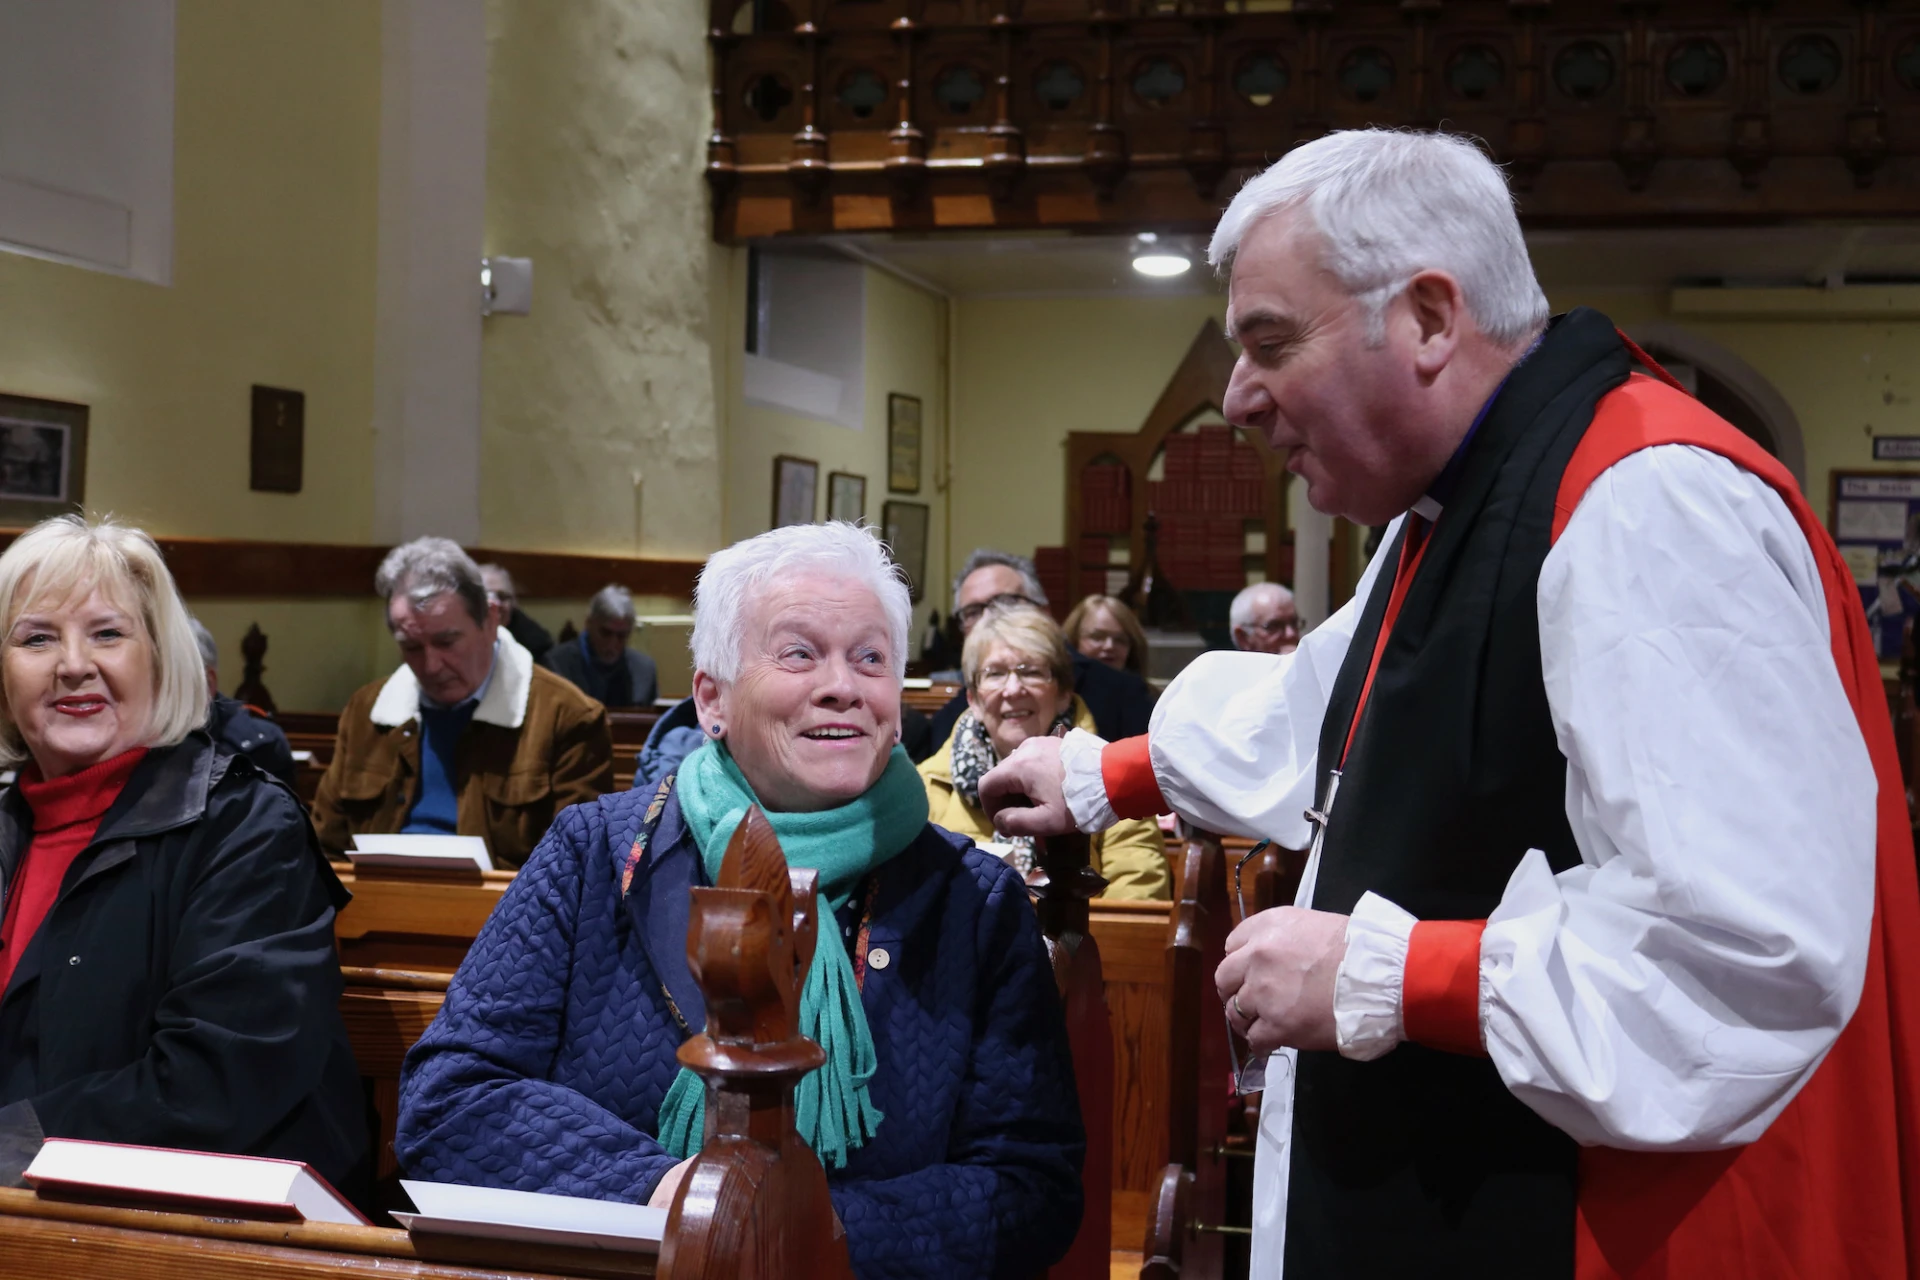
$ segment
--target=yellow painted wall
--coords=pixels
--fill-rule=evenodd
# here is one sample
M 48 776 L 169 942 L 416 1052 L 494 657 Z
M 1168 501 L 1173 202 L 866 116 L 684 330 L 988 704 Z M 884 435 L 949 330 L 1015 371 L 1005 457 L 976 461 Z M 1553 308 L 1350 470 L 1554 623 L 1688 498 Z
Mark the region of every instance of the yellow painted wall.
M 253 0 L 183 0 L 177 20 L 173 285 L 166 287 L 11 254 L 0 254 L 0 390 L 87 403 L 91 408 L 86 503 L 164 533 L 318 541 L 363 541 L 369 536 L 373 327 L 381 13 L 377 0 L 341 0 L 325 5 L 263 4 Z M 307 394 L 304 489 L 297 495 L 249 491 L 249 388 L 254 382 L 302 390 Z
M 1222 315 L 1224 297 L 1133 298 L 967 299 L 958 304 L 952 523 L 956 558 L 977 544 L 1025 553 L 1064 538 L 1064 438 L 1069 431 L 1132 431 L 1140 425 L 1205 319 Z M 1810 499 L 1825 513 L 1831 469 L 1871 467 L 1873 434 L 1920 434 L 1916 389 L 1920 376 L 1920 320 L 1870 321 L 1672 316 L 1666 291 L 1581 291 L 1548 289 L 1555 311 L 1585 304 L 1603 310 L 1624 326 L 1658 320 L 1674 322 L 1726 348 L 1768 377 L 1799 417 L 1805 443 Z
M 0 254 L 0 390 L 90 405 L 86 506 L 163 534 L 328 542 L 364 542 L 371 529 L 371 416 L 380 90 L 379 0 L 335 0 L 323 6 L 232 0 L 182 0 L 177 9 L 173 280 L 170 288 L 11 254 Z M 270 636 L 268 684 L 283 707 L 337 707 L 371 672 L 379 612 L 371 602 L 190 601 L 222 644 L 224 687 L 239 682 L 239 638 L 255 619 Z M 306 392 L 304 487 L 297 495 L 249 490 L 249 388 L 257 382 Z
M 166 287 L 0 253 L 0 391 L 78 401 L 92 407 L 87 505 L 163 534 L 356 543 L 372 538 L 372 422 L 382 48 L 380 0 L 297 4 L 236 0 L 180 0 L 177 29 L 173 285 Z M 603 6 L 490 0 L 487 250 L 536 259 L 534 315 L 488 320 L 483 341 L 482 537 L 492 546 L 620 554 L 701 555 L 720 541 L 719 436 L 708 348 L 705 5 L 696 0 Z M 330 710 L 397 662 L 369 584 L 366 601 L 190 600 L 222 645 L 224 687 L 240 680 L 240 637 L 256 620 L 270 638 L 266 682 L 283 708 Z M 307 393 L 304 490 L 293 496 L 248 490 L 248 388 L 257 381 Z M 669 689 L 685 686 L 677 639 L 649 636 Z M 584 618 L 585 601 L 527 601 L 551 628 Z M 687 601 L 646 600 L 641 612 L 684 613 Z
M 1784 318 L 1727 318 L 1672 314 L 1668 292 L 1611 293 L 1549 290 L 1556 312 L 1577 304 L 1594 306 L 1623 326 L 1657 320 L 1672 322 L 1733 352 L 1768 379 L 1791 406 L 1799 420 L 1806 451 L 1808 497 L 1824 518 L 1830 502 L 1830 471 L 1891 466 L 1872 461 L 1872 436 L 1920 434 L 1920 410 L 1915 404 L 1916 384 L 1920 382 L 1920 320 L 1873 321 Z
M 829 474 L 838 471 L 866 476 L 866 519 L 878 526 L 889 498 L 929 506 L 928 591 L 916 608 L 916 637 L 932 608 L 946 614 L 944 524 L 947 496 L 939 490 L 939 450 L 945 423 L 945 300 L 878 270 L 866 268 L 865 410 L 863 428 L 858 431 L 745 402 L 741 389 L 741 359 L 744 352 L 746 249 L 715 251 L 716 270 L 725 272 L 726 325 L 714 348 L 724 361 L 722 384 L 727 405 L 725 540 L 730 543 L 767 530 L 771 524 L 774 458 L 784 454 L 813 460 L 820 464 L 816 514 L 825 519 Z M 918 396 L 922 403 L 923 458 L 920 493 L 888 494 L 888 396 L 893 393 Z
M 489 75 L 486 251 L 534 259 L 532 315 L 488 318 L 483 341 L 482 524 L 486 544 L 524 549 L 679 557 L 706 554 L 720 539 L 719 442 L 708 349 L 708 205 L 703 171 L 709 107 L 705 0 L 660 0 L 615 4 L 557 4 L 547 0 L 488 0 Z
M 1206 319 L 1221 320 L 1225 304 L 1221 295 L 1158 297 L 1019 299 L 963 299 L 958 305 L 953 457 L 951 574 L 973 548 L 984 545 L 1029 556 L 1037 546 L 1061 546 L 1065 537 L 1065 437 L 1072 431 L 1131 433 L 1139 428 Z

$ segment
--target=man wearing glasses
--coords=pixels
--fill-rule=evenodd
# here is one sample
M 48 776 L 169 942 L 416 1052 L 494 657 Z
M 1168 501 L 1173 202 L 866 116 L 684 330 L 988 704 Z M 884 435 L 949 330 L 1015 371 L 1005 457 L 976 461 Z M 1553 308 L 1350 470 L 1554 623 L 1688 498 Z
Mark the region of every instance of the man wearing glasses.
M 1236 595 L 1229 608 L 1231 633 L 1236 650 L 1276 654 L 1291 654 L 1298 646 L 1301 636 L 1300 622 L 1293 593 L 1281 584 L 1264 582 L 1250 585 Z
M 1549 317 L 1502 174 L 1468 138 L 1361 129 L 1305 143 L 1239 190 L 1216 231 L 1209 257 L 1229 274 L 1228 332 L 1240 347 L 1223 414 L 1287 454 L 1316 509 L 1391 529 L 1350 602 L 1282 658 L 1205 654 L 1165 691 L 1147 737 L 1110 743 L 1085 733 L 1025 742 L 980 783 L 981 800 L 1002 833 L 1036 836 L 1171 808 L 1197 826 L 1312 848 L 1295 905 L 1258 913 L 1235 928 L 1215 980 L 1231 1025 L 1267 1062 L 1254 1195 L 1253 1276 L 1767 1276 L 1920 1275 L 1920 913 L 1911 830 L 1881 678 L 1852 575 L 1789 471 L 1683 391 L 1596 311 Z
M 1032 605 L 1046 610 L 1050 604 L 1030 559 L 989 548 L 974 549 L 953 582 L 953 609 L 964 640 L 990 606 Z M 1146 733 L 1153 703 L 1151 691 L 1136 673 L 1110 668 L 1074 651 L 1073 656 L 1074 688 L 1093 716 L 1098 733 L 1107 738 L 1124 738 Z M 945 743 L 968 704 L 963 690 L 933 717 L 931 739 L 933 744 Z

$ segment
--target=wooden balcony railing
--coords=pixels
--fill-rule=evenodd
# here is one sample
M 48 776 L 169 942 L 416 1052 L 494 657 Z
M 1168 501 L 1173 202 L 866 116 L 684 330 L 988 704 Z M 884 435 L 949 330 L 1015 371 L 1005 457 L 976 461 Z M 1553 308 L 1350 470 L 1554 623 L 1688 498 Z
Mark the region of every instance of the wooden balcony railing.
M 712 0 L 713 118 L 707 165 L 720 238 L 957 228 L 1206 229 L 1237 183 L 1300 142 L 1334 129 L 1373 125 L 1441 127 L 1477 136 L 1510 171 L 1529 222 L 1575 225 L 1909 216 L 1920 211 L 1920 2 L 1895 0 L 1279 0 Z

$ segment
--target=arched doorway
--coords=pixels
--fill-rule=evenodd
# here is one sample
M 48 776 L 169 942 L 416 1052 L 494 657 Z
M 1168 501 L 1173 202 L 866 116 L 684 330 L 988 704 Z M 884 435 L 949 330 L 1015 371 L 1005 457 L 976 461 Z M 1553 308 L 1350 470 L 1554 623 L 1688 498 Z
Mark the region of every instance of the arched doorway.
M 1807 486 L 1805 447 L 1800 425 L 1790 405 L 1764 376 L 1731 350 L 1679 325 L 1662 321 L 1630 327 L 1629 336 L 1682 382 L 1704 404 L 1760 444 L 1791 471 L 1805 493 Z

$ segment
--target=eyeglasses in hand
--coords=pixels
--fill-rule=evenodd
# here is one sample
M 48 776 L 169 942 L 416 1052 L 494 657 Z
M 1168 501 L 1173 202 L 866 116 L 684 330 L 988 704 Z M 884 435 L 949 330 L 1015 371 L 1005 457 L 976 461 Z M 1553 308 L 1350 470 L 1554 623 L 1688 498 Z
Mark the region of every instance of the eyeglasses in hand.
M 1231 1009 L 1222 1010 L 1226 1021 L 1232 1085 L 1235 1097 L 1261 1093 L 1265 1087 L 1267 1056 L 1254 1053 L 1248 1043 L 1234 1027 Z M 1270 846 L 1271 841 L 1261 840 L 1235 861 L 1233 873 L 1233 893 L 1229 911 L 1236 927 L 1244 922 L 1249 913 L 1242 883 L 1243 868 Z

